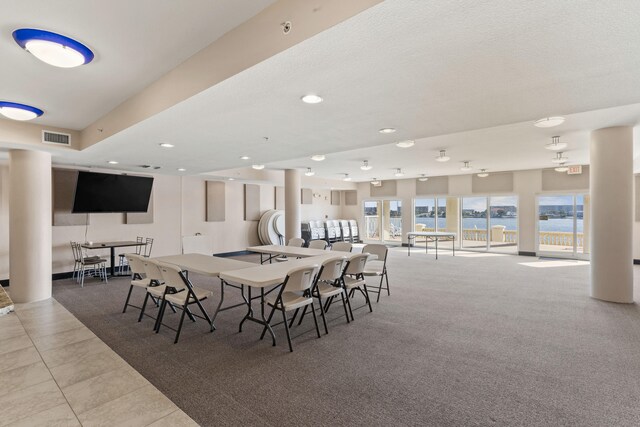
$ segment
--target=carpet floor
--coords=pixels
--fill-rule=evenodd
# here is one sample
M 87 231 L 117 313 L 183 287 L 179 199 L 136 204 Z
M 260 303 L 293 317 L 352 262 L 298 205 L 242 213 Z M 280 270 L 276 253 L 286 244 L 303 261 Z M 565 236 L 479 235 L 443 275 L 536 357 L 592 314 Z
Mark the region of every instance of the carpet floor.
M 588 297 L 589 267 L 586 262 L 543 260 L 531 257 L 461 252 L 452 257 L 442 252 L 439 260 L 415 250 L 409 258 L 402 248 L 390 250 L 389 265 L 391 296 L 384 294 L 372 313 L 362 307 L 354 312 L 355 321 L 347 325 L 340 304 L 330 309 L 329 335 L 316 336 L 311 315 L 292 330 L 294 353 L 288 351 L 283 326 L 276 327 L 277 346 L 272 348 L 270 340 L 259 341 L 260 325 L 248 323 L 241 334 L 236 330 L 245 310 L 241 308 L 222 312 L 216 321 L 217 330 L 210 334 L 204 321 L 185 323 L 179 344 L 173 345 L 173 331 L 165 328 L 155 335 L 151 330 L 154 321 L 148 318 L 137 324 L 138 311 L 131 308 L 121 314 L 129 282 L 125 279 L 111 279 L 107 285 L 91 278 L 82 289 L 68 279 L 54 282 L 54 297 L 123 358 L 201 425 L 376 425 L 459 425 L 640 426 L 640 309 L 637 304 L 621 305 L 599 301 Z M 195 284 L 214 290 L 214 298 L 204 305 L 212 313 L 219 296 L 219 281 L 192 274 Z M 226 292 L 228 302 L 240 301 L 238 290 Z M 131 301 L 141 303 L 144 294 L 136 289 Z M 636 268 L 636 295 L 640 295 L 640 269 Z M 171 314 L 166 323 L 177 325 L 177 315 Z M 356 306 L 364 301 L 357 297 Z

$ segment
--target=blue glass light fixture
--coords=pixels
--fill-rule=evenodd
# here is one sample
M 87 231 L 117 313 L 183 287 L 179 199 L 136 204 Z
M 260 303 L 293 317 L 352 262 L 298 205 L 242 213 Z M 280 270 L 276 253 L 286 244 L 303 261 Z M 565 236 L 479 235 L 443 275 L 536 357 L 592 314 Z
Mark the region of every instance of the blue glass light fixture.
M 22 121 L 25 121 L 33 119 L 42 115 L 43 111 L 37 108 L 28 105 L 17 103 L 4 101 L 0 101 L 0 114 L 10 119 Z
M 94 59 L 94 54 L 88 47 L 81 43 L 68 37 L 55 33 L 43 30 L 26 28 L 13 31 L 13 37 L 17 44 L 45 63 L 58 67 L 65 68 L 71 68 L 90 63 Z

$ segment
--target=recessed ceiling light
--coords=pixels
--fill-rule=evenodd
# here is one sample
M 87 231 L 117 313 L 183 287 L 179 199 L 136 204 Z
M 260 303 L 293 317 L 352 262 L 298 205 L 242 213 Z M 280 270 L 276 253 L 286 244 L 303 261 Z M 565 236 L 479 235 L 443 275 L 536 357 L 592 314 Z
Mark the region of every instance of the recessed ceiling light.
M 488 175 L 490 174 L 486 172 L 486 169 L 480 169 L 481 172 L 477 174 L 478 177 L 483 178 L 490 176 Z
M 250 160 L 250 157 L 245 155 L 246 156 L 241 156 L 240 159 L 243 160 Z
M 307 168 L 307 171 L 305 173 L 306 176 L 311 176 L 315 175 L 315 173 L 311 168 Z
M 363 164 L 360 168 L 361 170 L 366 171 L 373 169 L 371 168 L 373 167 L 369 165 L 367 160 L 365 160 L 364 159 Z
M 397 168 L 395 174 L 393 174 L 397 177 L 401 177 L 405 175 L 404 174 L 401 169 L 402 168 Z
M 0 114 L 8 118 L 13 120 L 24 121 L 31 120 L 42 115 L 43 111 L 37 108 L 28 105 L 4 101 L 0 101 Z
M 564 142 L 559 141 L 560 137 L 558 136 L 553 136 L 551 142 L 545 145 L 545 148 L 554 151 L 558 151 L 567 148 L 568 144 Z
M 163 148 L 173 148 L 174 146 L 173 144 L 169 143 L 160 143 L 159 146 Z
M 548 118 L 543 118 L 538 120 L 534 122 L 534 126 L 542 128 L 548 128 L 560 125 L 561 124 L 565 121 L 565 117 L 546 117 Z
M 555 171 L 560 172 L 567 172 L 569 169 L 569 167 L 563 163 L 561 164 L 559 164 L 559 166 L 555 168 Z
M 381 128 L 380 130 L 379 128 L 379 133 L 384 134 L 391 134 L 396 132 L 396 129 L 394 128 Z
M 464 165 L 461 167 L 461 171 L 470 171 L 472 169 L 469 161 L 463 161 Z
M 88 47 L 77 41 L 65 36 L 55 33 L 42 30 L 28 28 L 24 28 L 13 31 L 13 37 L 16 43 L 42 61 L 50 65 L 63 68 L 70 68 L 90 63 L 94 59 L 94 54 Z
M 424 182 L 428 180 L 429 179 L 425 174 L 421 174 L 421 175 L 418 179 L 419 181 Z
M 107 164 L 111 164 L 114 165 L 120 163 L 117 161 L 111 160 L 107 162 L 109 163 Z
M 416 143 L 412 140 L 408 140 L 404 141 L 401 141 L 396 143 L 395 145 L 398 147 L 403 148 L 407 148 L 411 147 Z
M 350 181 L 353 179 L 348 175 L 350 174 L 345 173 L 344 176 L 343 181 Z
M 187 170 L 184 168 L 178 168 L 177 171 L 181 172 L 185 172 Z
M 378 178 L 374 178 L 372 179 L 374 180 L 370 181 L 371 185 L 372 185 L 376 186 L 380 184 L 380 181 L 376 179 Z
M 319 154 L 311 156 L 313 157 L 310 158 L 315 161 L 322 161 L 326 159 L 325 155 Z
M 441 150 L 440 149 L 438 157 L 437 156 L 435 160 L 441 162 L 445 162 L 450 160 L 450 157 L 446 155 L 446 150 Z
M 313 94 L 309 94 L 302 96 L 301 99 L 304 103 L 311 104 L 317 104 L 322 102 L 323 98 L 317 95 Z
M 261 164 L 256 164 L 252 165 L 252 168 L 257 170 L 261 170 L 265 168 L 265 165 Z
M 556 152 L 556 157 L 551 160 L 554 163 L 564 163 L 568 161 L 568 158 L 564 156 L 563 157 L 563 152 L 558 152 L 557 154 Z

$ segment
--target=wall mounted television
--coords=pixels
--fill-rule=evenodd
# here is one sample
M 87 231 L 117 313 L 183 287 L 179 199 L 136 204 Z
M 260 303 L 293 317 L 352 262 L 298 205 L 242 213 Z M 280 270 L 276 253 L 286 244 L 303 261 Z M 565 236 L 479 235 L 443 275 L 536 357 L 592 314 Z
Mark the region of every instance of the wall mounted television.
M 72 213 L 124 213 L 147 212 L 153 184 L 153 177 L 109 174 L 83 171 L 79 171 L 77 179 Z

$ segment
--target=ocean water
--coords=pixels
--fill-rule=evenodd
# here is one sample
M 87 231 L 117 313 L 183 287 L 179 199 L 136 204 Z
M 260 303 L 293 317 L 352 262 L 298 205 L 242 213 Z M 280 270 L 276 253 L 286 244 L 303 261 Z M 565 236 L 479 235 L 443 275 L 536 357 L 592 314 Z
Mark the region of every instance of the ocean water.
M 558 218 L 539 221 L 539 231 L 573 232 L 573 218 Z M 486 229 L 486 218 L 463 218 L 463 229 Z M 504 225 L 506 230 L 517 230 L 517 218 L 490 218 L 490 226 L 495 225 Z M 424 224 L 429 228 L 434 228 L 435 224 L 435 218 L 415 218 L 416 223 Z M 577 233 L 583 233 L 583 219 L 577 219 Z M 438 228 L 445 228 L 446 224 L 446 218 L 438 218 Z

